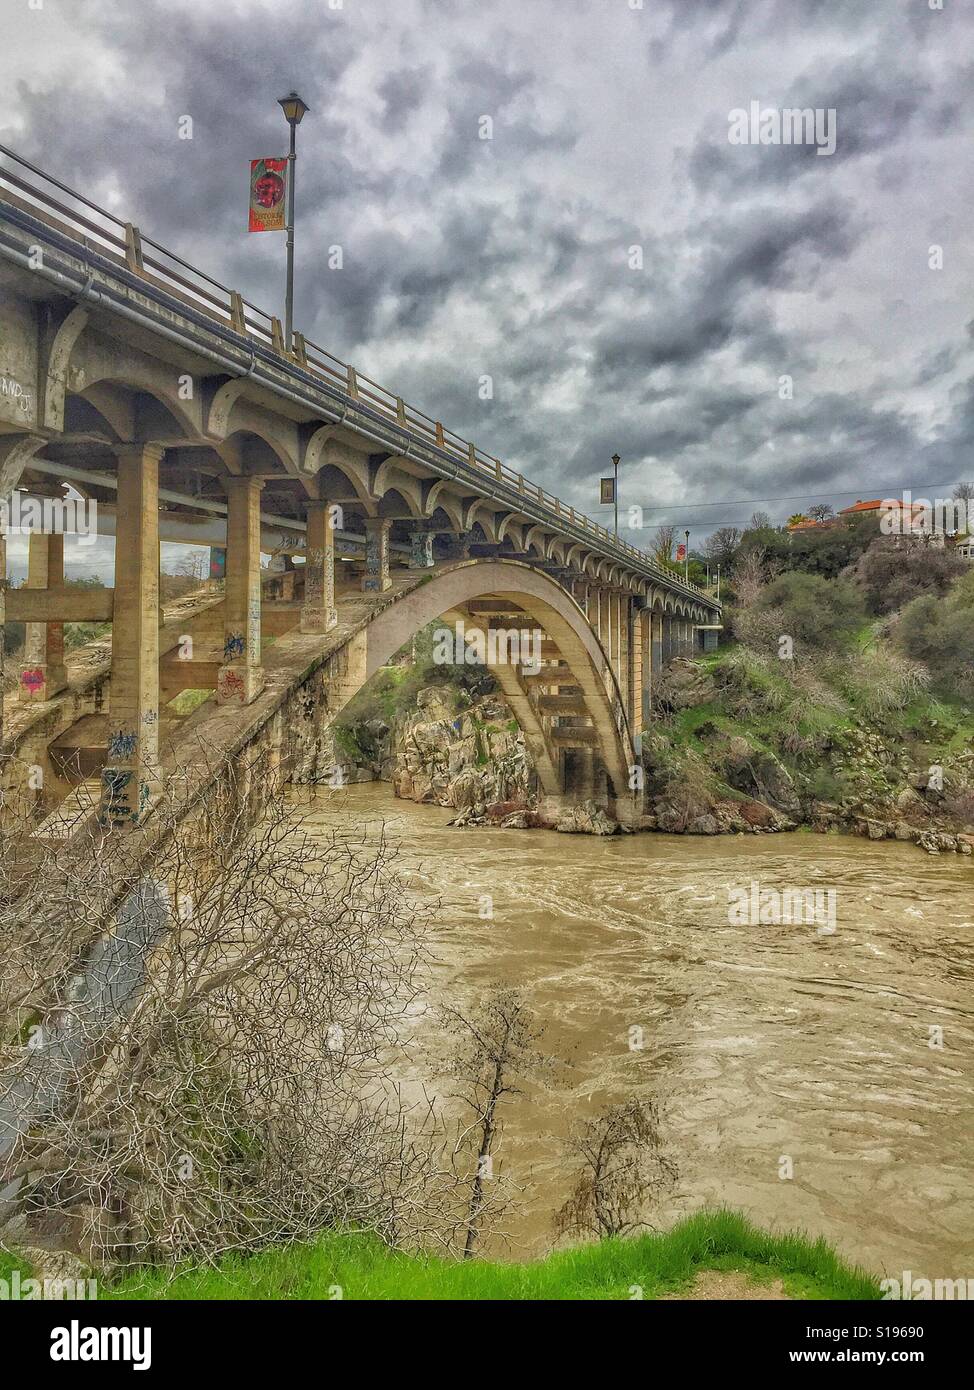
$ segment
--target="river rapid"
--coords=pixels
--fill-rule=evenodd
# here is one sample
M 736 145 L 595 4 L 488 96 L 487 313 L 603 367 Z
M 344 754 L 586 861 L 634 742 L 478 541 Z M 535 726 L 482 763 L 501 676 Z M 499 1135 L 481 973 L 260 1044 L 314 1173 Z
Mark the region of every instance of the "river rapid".
M 385 822 L 415 894 L 437 904 L 429 938 L 435 960 L 421 1033 L 436 1043 L 438 1003 L 471 1006 L 495 985 L 517 987 L 545 1027 L 541 1047 L 561 1060 L 548 1079 L 507 1103 L 495 1163 L 522 1187 L 509 1226 L 514 1259 L 543 1253 L 553 1245 L 552 1218 L 573 1180 L 562 1144 L 572 1124 L 631 1097 L 660 1100 L 665 1109 L 664 1142 L 680 1171 L 676 1190 L 650 1218 L 661 1226 L 704 1205 L 728 1204 L 774 1230 L 800 1226 L 831 1241 L 846 1258 L 893 1276 L 974 1277 L 974 863 L 966 857 L 925 855 L 910 845 L 802 833 L 714 838 L 647 834 L 601 838 L 536 831 L 449 828 L 450 810 L 395 800 L 386 785 L 374 784 L 316 794 L 310 828 L 350 820 L 372 838 Z M 729 919 L 728 894 L 755 882 L 763 889 L 835 889 L 835 932 L 803 924 L 734 925 Z M 484 894 L 491 897 L 493 917 L 482 917 Z

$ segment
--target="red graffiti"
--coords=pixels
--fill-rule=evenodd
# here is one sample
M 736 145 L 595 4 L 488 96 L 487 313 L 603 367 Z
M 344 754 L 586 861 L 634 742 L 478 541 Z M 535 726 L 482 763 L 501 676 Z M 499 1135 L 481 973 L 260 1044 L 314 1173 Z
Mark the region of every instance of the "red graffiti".
M 243 701 L 245 697 L 245 684 L 242 678 L 232 669 L 221 672 L 219 680 L 219 690 L 221 695 L 225 697 L 236 696 Z
M 40 668 L 29 668 L 22 671 L 20 678 L 21 684 L 32 694 L 43 688 L 45 681 L 44 671 Z

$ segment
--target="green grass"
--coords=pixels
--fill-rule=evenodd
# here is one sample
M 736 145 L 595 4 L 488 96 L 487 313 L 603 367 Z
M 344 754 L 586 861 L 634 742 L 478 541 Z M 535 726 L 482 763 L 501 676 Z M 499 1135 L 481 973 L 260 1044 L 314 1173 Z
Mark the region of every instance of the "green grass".
M 370 1236 L 349 1234 L 328 1236 L 311 1246 L 276 1247 L 249 1257 L 227 1258 L 216 1268 L 178 1273 L 150 1272 L 131 1276 L 99 1292 L 101 1298 L 153 1300 L 324 1300 L 338 1297 L 357 1300 L 623 1300 L 641 1296 L 648 1299 L 687 1287 L 700 1270 L 742 1270 L 759 1283 L 780 1278 L 787 1293 L 798 1299 L 879 1299 L 879 1283 L 864 1271 L 846 1266 L 823 1240 L 814 1241 L 800 1233 L 773 1235 L 762 1232 L 741 1215 L 723 1210 L 701 1213 L 682 1221 L 669 1232 L 578 1247 L 529 1263 L 465 1262 L 393 1252 Z

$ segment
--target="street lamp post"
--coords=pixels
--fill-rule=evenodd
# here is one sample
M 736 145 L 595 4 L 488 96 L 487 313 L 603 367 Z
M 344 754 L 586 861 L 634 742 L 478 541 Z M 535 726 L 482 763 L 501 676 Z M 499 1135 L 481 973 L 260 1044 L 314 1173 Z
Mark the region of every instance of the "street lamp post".
M 685 532 L 685 582 L 688 582 L 689 549 L 689 537 L 690 533 L 688 529 Z
M 614 500 L 614 531 L 616 539 L 618 539 L 618 470 L 621 460 L 619 454 L 613 454 L 611 461 L 614 467 L 614 486 L 613 490 Z
M 278 100 L 290 127 L 290 148 L 288 158 L 288 186 L 287 235 L 286 249 L 287 253 L 285 319 L 285 348 L 289 353 L 292 349 L 293 309 L 294 231 L 295 211 L 296 128 L 309 108 L 296 92 L 292 91 L 289 95 Z

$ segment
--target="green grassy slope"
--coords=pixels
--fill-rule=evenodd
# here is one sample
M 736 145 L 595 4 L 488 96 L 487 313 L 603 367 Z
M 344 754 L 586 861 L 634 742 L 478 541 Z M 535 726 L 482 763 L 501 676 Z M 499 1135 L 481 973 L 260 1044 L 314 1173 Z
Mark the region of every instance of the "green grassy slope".
M 101 1291 L 101 1297 L 118 1299 L 245 1300 L 317 1299 L 392 1300 L 598 1300 L 652 1298 L 687 1287 L 701 1269 L 742 1270 L 759 1283 L 781 1278 L 786 1292 L 793 1298 L 866 1300 L 880 1297 L 878 1282 L 862 1270 L 847 1267 L 823 1240 L 813 1241 L 801 1234 L 768 1235 L 731 1211 L 695 1214 L 666 1233 L 579 1247 L 530 1263 L 461 1262 L 392 1252 L 370 1236 L 327 1236 L 315 1245 L 272 1248 L 255 1256 L 227 1259 L 216 1269 L 188 1271 L 173 1276 L 155 1272 L 130 1276 Z

